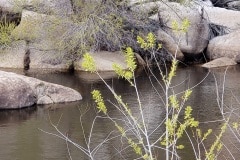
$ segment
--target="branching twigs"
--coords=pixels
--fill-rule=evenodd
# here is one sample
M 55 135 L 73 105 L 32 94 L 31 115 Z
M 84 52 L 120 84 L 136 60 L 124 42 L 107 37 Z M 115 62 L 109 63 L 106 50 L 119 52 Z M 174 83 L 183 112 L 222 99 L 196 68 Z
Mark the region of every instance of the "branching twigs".
M 154 149 L 160 149 L 165 151 L 165 160 L 181 159 L 178 153 L 178 149 L 183 149 L 185 145 L 179 144 L 182 136 L 186 135 L 193 150 L 196 159 L 200 159 L 204 158 L 207 160 L 217 159 L 222 146 L 224 146 L 233 159 L 234 157 L 227 145 L 223 144 L 221 139 L 227 128 L 229 128 L 238 142 L 240 142 L 239 131 L 233 129 L 229 123 L 229 120 L 233 113 L 232 108 L 227 108 L 224 102 L 226 70 L 224 74 L 224 78 L 221 93 L 220 95 L 217 81 L 215 75 L 214 77 L 216 81 L 217 101 L 220 112 L 222 116 L 222 120 L 216 120 L 213 122 L 222 121 L 223 123 L 219 134 L 216 134 L 216 139 L 208 150 L 204 143 L 213 130 L 209 130 L 204 134 L 198 127 L 199 122 L 194 119 L 192 115 L 192 108 L 189 106 L 185 106 L 191 94 L 192 90 L 206 79 L 210 72 L 197 84 L 184 90 L 180 92 L 176 92 L 175 87 L 184 83 L 186 81 L 181 82 L 176 85 L 173 84 L 173 79 L 176 75 L 177 65 L 176 55 L 171 58 L 173 58 L 171 68 L 169 69 L 165 66 L 166 73 L 162 71 L 160 64 L 159 64 L 156 56 L 156 52 L 160 47 L 160 45 L 156 47 L 156 37 L 151 33 L 149 33 L 146 39 L 138 36 L 137 41 L 142 48 L 151 52 L 152 56 L 152 60 L 154 60 L 160 73 L 161 81 L 156 77 L 150 69 L 152 76 L 156 81 L 159 86 L 155 86 L 150 76 L 149 78 L 154 90 L 161 101 L 160 109 L 166 112 L 162 121 L 156 123 L 156 127 L 150 130 L 145 112 L 145 108 L 140 97 L 141 93 L 138 86 L 134 72 L 136 68 L 136 63 L 134 57 L 133 50 L 130 48 L 126 48 L 125 57 L 126 58 L 127 70 L 123 70 L 120 65 L 113 65 L 113 67 L 118 76 L 126 79 L 135 90 L 137 106 L 137 113 L 133 114 L 130 107 L 101 76 L 97 70 L 95 63 L 90 54 L 85 54 L 83 57 L 82 67 L 87 71 L 96 73 L 114 97 L 117 103 L 108 100 L 111 105 L 121 114 L 121 118 L 111 117 L 106 106 L 100 91 L 94 90 L 92 94 L 98 110 L 104 116 L 96 116 L 93 121 L 88 135 L 86 135 L 82 122 L 82 116 L 80 116 L 80 121 L 83 132 L 85 142 L 87 147 L 84 147 L 72 141 L 68 136 L 63 134 L 58 128 L 58 125 L 51 124 L 57 132 L 57 134 L 47 132 L 42 130 L 44 132 L 62 139 L 66 141 L 70 159 L 71 158 L 68 143 L 72 144 L 93 160 L 96 154 L 103 145 L 105 143 L 117 137 L 121 137 L 121 142 L 126 141 L 126 145 L 122 148 L 117 150 L 116 154 L 120 154 L 121 158 L 125 156 L 121 153 L 129 148 L 139 157 L 136 159 L 155 160 Z M 99 118 L 108 119 L 115 125 L 116 129 L 120 134 L 116 136 L 112 136 L 114 131 L 111 131 L 101 143 L 94 147 L 91 144 L 93 135 L 94 125 Z M 153 135 L 161 128 L 163 128 L 163 133 L 159 134 L 158 138 L 152 139 Z M 194 130 L 195 142 L 190 133 L 188 133 L 188 129 Z M 95 15 L 89 15 L 93 24 L 94 22 Z M 182 26 L 179 28 L 185 28 L 188 26 Z M 225 112 L 226 108 L 231 111 Z M 210 123 L 210 121 L 201 123 Z M 190 23 L 185 23 L 183 24 L 187 25 Z M 176 31 L 180 31 L 178 27 Z M 179 40 L 178 44 L 180 44 L 180 36 Z M 157 87 L 160 87 L 161 92 Z M 104 33 L 105 31 L 99 31 Z
M 69 156 L 70 160 L 71 158 L 71 156 L 69 148 L 69 144 L 71 144 L 77 148 L 90 158 L 92 160 L 96 159 L 94 158 L 99 149 L 103 146 L 103 144 L 107 143 L 107 142 L 119 137 L 120 135 L 112 136 L 113 131 L 109 132 L 105 139 L 103 139 L 101 143 L 94 147 L 91 146 L 92 141 L 91 139 L 93 135 L 93 130 L 96 120 L 104 117 L 98 116 L 96 116 L 93 121 L 91 127 L 90 131 L 88 135 L 88 138 L 86 137 L 83 125 L 81 119 L 82 115 L 81 114 L 80 119 L 81 126 L 83 130 L 84 139 L 87 146 L 87 148 L 86 148 L 79 144 L 73 141 L 69 138 L 67 134 L 63 134 L 63 132 L 59 130 L 58 126 L 60 122 L 61 117 L 56 125 L 52 122 L 50 118 L 49 118 L 51 126 L 54 128 L 57 133 L 55 133 L 49 132 L 39 128 L 39 130 L 45 133 L 59 138 L 63 140 L 65 140 L 66 143 Z

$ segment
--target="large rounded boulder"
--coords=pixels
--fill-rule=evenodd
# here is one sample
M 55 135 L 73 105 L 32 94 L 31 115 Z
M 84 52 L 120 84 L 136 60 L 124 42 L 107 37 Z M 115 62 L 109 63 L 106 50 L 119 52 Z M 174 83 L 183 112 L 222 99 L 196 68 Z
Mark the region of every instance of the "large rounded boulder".
M 7 109 L 20 108 L 34 105 L 37 101 L 36 95 L 28 83 L 23 80 L 13 76 L 5 76 L 4 74 L 0 74 L 0 109 Z
M 207 47 L 209 36 L 209 27 L 208 23 L 203 17 L 202 13 L 200 12 L 198 7 L 190 6 L 185 6 L 178 3 L 172 3 L 167 3 L 160 5 L 159 6 L 159 18 L 161 22 L 165 27 L 164 28 L 165 32 L 172 36 L 177 44 L 179 44 L 179 47 L 182 52 L 188 54 L 197 54 L 202 53 L 205 48 Z M 181 32 L 182 25 L 184 20 L 188 20 L 190 25 L 189 26 L 186 32 Z M 173 22 L 177 23 L 180 30 L 176 31 L 173 27 Z
M 35 104 L 42 104 L 61 103 L 77 101 L 82 99 L 82 96 L 76 91 L 70 88 L 59 85 L 46 82 L 33 78 L 8 72 L 0 71 L 0 109 L 14 109 L 32 106 Z
M 216 59 L 222 57 L 227 57 L 233 59 L 235 59 L 240 53 L 240 47 L 239 43 L 240 35 L 240 30 L 237 30 L 237 31 L 221 36 L 216 37 L 211 40 L 210 41 L 207 50 L 207 55 L 209 59 Z

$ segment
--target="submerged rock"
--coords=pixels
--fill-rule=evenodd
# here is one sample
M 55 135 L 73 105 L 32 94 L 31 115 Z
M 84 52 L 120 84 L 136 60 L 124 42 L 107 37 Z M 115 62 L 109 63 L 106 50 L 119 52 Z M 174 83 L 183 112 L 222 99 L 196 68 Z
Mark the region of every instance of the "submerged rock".
M 113 64 L 117 64 L 121 66 L 123 68 L 121 69 L 127 70 L 128 68 L 126 63 L 124 53 L 123 55 L 122 51 L 112 52 L 104 51 L 100 51 L 98 52 L 90 53 L 94 60 L 96 65 L 96 68 L 101 78 L 105 79 L 109 79 L 118 77 L 118 76 L 113 68 Z M 82 59 L 81 59 L 74 62 L 74 68 L 76 76 L 83 80 L 84 81 L 88 82 L 97 81 L 101 80 L 99 76 L 98 75 L 94 73 L 86 72 L 82 67 Z M 138 65 L 136 72 L 140 70 L 141 70 L 142 67 L 147 65 L 146 63 L 139 54 L 135 53 L 134 53 L 137 65 Z
M 100 72 L 114 72 L 113 65 L 113 64 L 117 64 L 120 65 L 125 71 L 127 68 L 127 66 L 124 54 L 123 55 L 122 51 L 111 52 L 107 51 L 101 51 L 92 53 L 91 54 L 95 62 L 97 71 Z M 138 66 L 145 66 L 146 64 L 146 63 L 139 54 L 135 53 L 134 52 L 135 59 Z M 82 59 L 75 61 L 74 66 L 74 70 L 79 71 L 84 71 L 84 69 L 82 67 Z
M 0 71 L 0 109 L 13 109 L 26 107 L 31 106 L 35 104 L 43 104 L 60 103 L 77 101 L 82 99 L 82 96 L 76 91 L 70 88 L 59 85 L 46 82 L 33 78 L 8 72 Z
M 93 58 L 95 62 L 97 71 L 114 71 L 113 67 L 112 67 L 114 63 L 121 65 L 124 68 L 122 69 L 127 69 L 127 65 L 126 64 L 124 55 L 119 51 L 120 52 L 111 52 L 106 51 L 102 51 L 98 52 L 90 53 Z M 75 62 L 74 67 L 75 70 L 78 71 L 84 71 L 81 65 L 82 63 L 82 59 L 80 60 Z
M 226 66 L 236 65 L 237 63 L 232 59 L 226 57 L 223 57 L 216 59 L 207 63 L 203 64 L 202 67 L 209 68 L 221 67 Z

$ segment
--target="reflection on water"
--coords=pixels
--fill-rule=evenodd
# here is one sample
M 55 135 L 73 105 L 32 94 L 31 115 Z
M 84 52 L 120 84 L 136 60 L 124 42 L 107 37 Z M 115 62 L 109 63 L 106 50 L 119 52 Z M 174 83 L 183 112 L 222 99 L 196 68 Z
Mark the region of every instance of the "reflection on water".
M 93 121 L 97 114 L 93 101 L 91 99 L 90 91 L 93 89 L 98 89 L 102 91 L 105 100 L 115 102 L 112 96 L 102 82 L 87 82 L 83 79 L 73 74 L 63 73 L 53 73 L 49 74 L 41 73 L 35 74 L 30 72 L 29 75 L 40 79 L 74 88 L 82 94 L 83 100 L 79 102 L 64 104 L 58 104 L 28 108 L 20 110 L 4 111 L 0 111 L 0 159 L 9 160 L 38 160 L 49 159 L 64 160 L 69 159 L 69 154 L 65 141 L 50 135 L 43 133 L 40 129 L 49 132 L 56 133 L 50 123 L 57 124 L 60 130 L 76 142 L 85 146 L 84 132 L 87 136 L 91 129 Z M 206 131 L 209 127 L 217 131 L 221 127 L 222 123 L 213 121 L 221 119 L 216 99 L 217 96 L 215 78 L 217 79 L 217 85 L 219 89 L 219 93 L 223 93 L 221 87 L 224 81 L 223 76 L 226 69 L 215 69 L 210 71 L 206 69 L 198 67 L 193 67 L 189 68 L 179 68 L 177 75 L 173 81 L 174 86 L 173 88 L 176 93 L 181 92 L 186 89 L 194 87 L 192 95 L 187 104 L 192 106 L 194 110 L 194 117 L 201 122 L 201 127 Z M 151 76 L 151 83 L 148 77 L 149 73 L 141 73 L 137 79 L 138 87 L 149 130 L 155 129 L 160 122 L 164 119 L 165 115 L 161 99 L 164 95 L 158 82 Z M 237 101 L 240 97 L 240 67 L 236 66 L 228 69 L 225 85 L 225 92 L 224 101 L 227 107 L 235 108 L 235 119 L 240 114 L 238 109 L 239 105 Z M 131 154 L 131 150 L 122 144 L 122 138 L 115 138 L 105 144 L 100 148 L 95 156 L 96 160 L 125 159 L 133 160 L 136 156 Z M 112 79 L 107 81 L 122 98 L 129 104 L 134 115 L 137 117 L 138 109 L 136 99 L 136 95 L 133 88 L 129 86 L 125 80 Z M 100 118 L 95 121 L 91 142 L 91 146 L 95 147 L 105 139 L 109 133 L 115 129 L 115 126 L 107 119 Z M 240 157 L 238 149 L 240 145 L 232 140 L 232 134 L 228 132 L 224 135 L 223 139 L 229 146 L 236 157 Z M 68 145 L 72 159 L 88 159 L 85 155 L 80 152 L 75 146 Z M 185 150 L 180 152 L 184 159 L 194 159 L 193 153 L 190 149 L 190 143 L 187 143 Z M 109 114 L 117 118 L 123 118 L 115 108 L 109 105 Z M 157 139 L 164 129 L 159 128 L 153 135 L 152 140 Z M 218 157 L 229 157 L 228 151 L 224 150 Z M 164 153 L 161 151 L 156 151 L 157 159 L 162 159 L 161 157 Z M 214 135 L 206 145 L 209 146 L 214 139 Z M 112 132 L 112 137 L 119 134 L 116 132 Z M 80 115 L 84 130 L 83 132 L 80 121 Z M 188 141 L 186 136 L 181 141 Z M 159 75 L 156 79 L 160 80 Z M 155 89 L 152 84 L 156 87 Z

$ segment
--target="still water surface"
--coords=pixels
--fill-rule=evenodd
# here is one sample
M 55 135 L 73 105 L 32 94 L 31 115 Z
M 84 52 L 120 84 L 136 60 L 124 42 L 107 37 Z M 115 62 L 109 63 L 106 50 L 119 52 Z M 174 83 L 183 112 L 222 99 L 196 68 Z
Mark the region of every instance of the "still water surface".
M 105 100 L 114 101 L 112 96 L 103 83 L 98 81 L 87 81 L 75 74 L 59 73 L 46 74 L 42 73 L 35 74 L 30 73 L 31 76 L 47 81 L 74 88 L 82 94 L 83 100 L 79 102 L 64 104 L 42 106 L 38 106 L 19 110 L 4 111 L 0 111 L 0 160 L 66 160 L 71 158 L 74 160 L 88 160 L 86 156 L 72 145 L 67 146 L 65 141 L 45 133 L 40 130 L 56 133 L 55 129 L 51 126 L 51 122 L 57 125 L 60 130 L 75 142 L 85 146 L 85 142 L 79 116 L 83 115 L 81 119 L 86 136 L 89 133 L 92 122 L 97 115 L 94 103 L 91 98 L 90 90 L 97 89 L 102 91 Z M 217 97 L 216 90 L 216 85 L 221 94 L 221 86 L 224 80 L 224 76 L 225 68 L 219 69 L 209 70 L 199 67 L 179 68 L 173 83 L 175 92 L 180 92 L 186 89 L 193 87 L 193 92 L 191 97 L 187 104 L 192 106 L 194 111 L 194 117 L 202 123 L 200 124 L 205 132 L 209 127 L 217 131 L 221 126 L 222 122 L 217 120 L 221 119 L 216 99 Z M 165 116 L 161 100 L 155 89 L 157 89 L 161 97 L 164 96 L 157 81 L 152 78 L 150 83 L 148 75 L 150 74 L 143 71 L 137 78 L 138 87 L 149 129 L 152 130 L 162 121 Z M 240 66 L 228 68 L 226 79 L 224 102 L 226 106 L 234 108 L 235 120 L 239 114 L 240 104 L 236 101 L 240 99 Z M 125 149 L 121 138 L 115 138 L 106 143 L 98 151 L 95 156 L 95 160 L 110 160 L 125 159 L 130 160 L 136 158 L 132 153 L 130 148 Z M 112 86 L 117 93 L 121 94 L 123 99 L 127 102 L 136 116 L 138 111 L 136 100 L 136 95 L 132 87 L 130 87 L 126 81 L 117 79 L 107 80 L 108 84 Z M 94 125 L 91 147 L 93 147 L 102 142 L 112 130 L 116 130 L 111 121 L 104 119 L 97 119 Z M 240 144 L 233 140 L 231 133 L 227 132 L 222 139 L 229 147 L 236 158 L 240 158 L 239 150 Z M 184 160 L 190 160 L 194 159 L 190 145 L 190 143 L 186 143 L 186 148 L 180 153 Z M 114 107 L 109 105 L 108 110 L 109 114 L 117 118 L 123 118 Z M 225 159 L 224 157 L 232 158 L 225 149 L 219 154 L 219 159 Z M 160 128 L 152 135 L 152 140 L 157 139 L 164 129 Z M 165 152 L 156 150 L 155 154 L 158 159 L 164 159 L 160 156 Z M 205 146 L 209 146 L 212 140 L 208 141 Z M 186 136 L 181 142 L 187 142 Z M 113 132 L 112 136 L 117 135 L 117 132 Z M 218 83 L 217 85 L 214 76 L 216 77 Z M 156 77 L 160 80 L 159 76 Z

